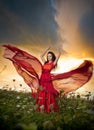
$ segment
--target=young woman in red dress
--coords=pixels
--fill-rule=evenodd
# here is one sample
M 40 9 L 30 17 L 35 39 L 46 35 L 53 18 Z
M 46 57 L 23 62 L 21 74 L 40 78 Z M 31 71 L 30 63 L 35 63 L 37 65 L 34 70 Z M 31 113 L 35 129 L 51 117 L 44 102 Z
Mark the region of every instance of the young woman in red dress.
M 47 48 L 41 56 L 42 62 L 43 60 L 43 66 L 41 63 L 36 57 L 16 47 L 9 45 L 2 45 L 5 47 L 4 58 L 6 58 L 12 61 L 13 65 L 14 65 L 16 70 L 17 70 L 18 74 L 22 76 L 25 82 L 31 89 L 31 93 L 32 97 L 36 99 L 37 109 L 38 111 L 42 112 L 46 112 L 48 113 L 53 111 L 56 112 L 58 111 L 58 107 L 57 100 L 58 97 L 60 92 L 63 91 L 62 97 L 63 96 L 64 96 L 68 93 L 74 91 L 78 89 L 88 82 L 92 76 L 93 72 L 93 66 L 92 62 L 88 60 L 84 60 L 82 64 L 80 64 L 77 68 L 70 71 L 64 73 L 62 72 L 58 74 L 51 73 L 51 70 L 55 68 L 57 64 L 59 58 L 61 54 L 60 50 L 57 57 L 56 57 L 54 53 L 49 51 L 49 52 L 47 51 L 51 48 Z M 47 52 L 47 58 L 46 61 L 44 57 Z
M 51 73 L 50 73 L 52 69 L 56 67 L 58 60 L 61 54 L 60 50 L 57 57 L 56 57 L 54 53 L 50 51 L 48 53 L 46 52 L 51 48 L 47 48 L 41 56 L 41 58 L 44 64 L 42 70 L 42 74 L 40 78 L 40 81 L 41 89 L 38 94 L 37 104 L 39 105 L 38 110 L 40 111 L 42 110 L 46 110 L 46 112 L 57 111 L 58 111 L 57 99 L 59 94 L 57 90 L 54 88 L 51 77 Z M 47 58 L 45 61 L 44 56 L 44 55 L 47 53 Z

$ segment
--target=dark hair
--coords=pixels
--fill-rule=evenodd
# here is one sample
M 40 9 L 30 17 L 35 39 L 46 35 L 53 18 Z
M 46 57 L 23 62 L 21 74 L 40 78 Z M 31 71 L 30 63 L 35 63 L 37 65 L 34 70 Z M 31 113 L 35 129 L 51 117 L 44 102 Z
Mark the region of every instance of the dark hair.
M 52 61 L 54 62 L 56 58 L 55 54 L 52 52 L 50 51 L 46 54 L 51 54 L 52 56 Z M 47 61 L 45 63 L 49 62 L 48 61 L 48 58 Z

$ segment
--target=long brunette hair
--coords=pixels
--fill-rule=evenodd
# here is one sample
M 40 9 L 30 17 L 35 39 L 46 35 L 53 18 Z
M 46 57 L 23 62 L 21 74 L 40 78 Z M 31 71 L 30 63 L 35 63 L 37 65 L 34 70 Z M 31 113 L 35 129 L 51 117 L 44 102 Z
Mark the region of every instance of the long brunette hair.
M 50 54 L 52 55 L 52 61 L 54 62 L 56 58 L 55 54 L 51 51 L 50 50 L 47 54 L 47 55 Z M 48 63 L 48 58 L 47 61 L 46 60 L 45 64 Z M 55 68 L 57 65 L 56 63 Z

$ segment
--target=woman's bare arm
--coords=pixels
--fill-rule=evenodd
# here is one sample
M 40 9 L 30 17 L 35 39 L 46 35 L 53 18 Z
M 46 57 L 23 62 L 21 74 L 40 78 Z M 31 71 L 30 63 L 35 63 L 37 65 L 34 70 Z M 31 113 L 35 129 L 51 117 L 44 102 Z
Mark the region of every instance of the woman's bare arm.
M 45 63 L 45 58 L 44 57 L 47 52 L 50 48 L 49 46 L 41 55 L 42 56 L 40 56 L 43 63 Z
M 61 50 L 59 48 L 58 51 L 59 49 L 58 54 L 54 62 L 54 65 L 56 65 L 59 59 L 61 54 Z

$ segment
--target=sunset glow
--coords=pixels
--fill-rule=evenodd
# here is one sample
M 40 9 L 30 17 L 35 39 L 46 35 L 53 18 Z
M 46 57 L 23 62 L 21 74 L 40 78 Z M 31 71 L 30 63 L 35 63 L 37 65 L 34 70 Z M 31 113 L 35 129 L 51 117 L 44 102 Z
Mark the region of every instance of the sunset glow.
M 16 90 L 17 89 L 23 88 L 20 86 L 21 83 L 24 89 L 26 86 L 26 89 L 30 90 L 30 88 L 24 83 L 23 78 L 19 76 L 11 62 L 8 60 L 3 58 L 4 48 L 1 46 L 4 44 L 8 44 L 13 45 L 21 49 L 26 51 L 36 57 L 41 61 L 40 58 L 41 53 L 49 46 L 51 46 L 51 51 L 55 52 L 56 56 L 58 52 L 58 48 L 62 48 L 62 53 L 60 58 L 58 62 L 57 68 L 51 72 L 57 73 L 61 73 L 66 72 L 73 69 L 77 67 L 86 59 L 90 60 L 94 63 L 94 38 L 93 34 L 94 30 L 94 20 L 93 18 L 94 14 L 92 8 L 93 3 L 86 0 L 87 1 L 78 1 L 80 2 L 74 1 L 60 1 L 56 0 L 56 2 L 55 3 L 50 1 L 51 2 L 46 3 L 44 2 L 42 6 L 38 0 L 38 4 L 34 3 L 33 2 L 34 6 L 31 4 L 32 0 L 30 2 L 30 7 L 27 2 L 19 3 L 18 5 L 17 1 L 13 6 L 12 3 L 8 3 L 4 2 L 1 0 L 3 2 L 0 3 L 2 7 L 0 9 L 2 13 L 0 17 L 1 23 L 5 23 L 1 24 L 0 37 L 0 86 L 14 87 L 13 86 L 13 79 L 15 79 L 15 83 L 17 86 Z M 84 91 L 88 90 L 94 92 L 94 73 L 90 81 L 80 89 L 80 91 Z M 16 7 L 13 10 L 12 6 Z M 21 4 L 22 8 L 19 8 Z M 90 21 L 87 23 L 88 19 Z M 86 25 L 88 25 L 88 29 L 87 27 Z M 79 8 L 78 6 L 79 3 Z M 7 22 L 8 19 L 8 24 Z

